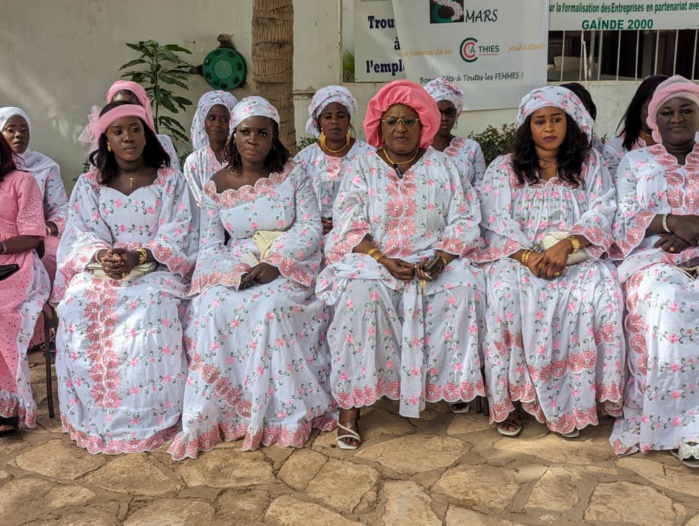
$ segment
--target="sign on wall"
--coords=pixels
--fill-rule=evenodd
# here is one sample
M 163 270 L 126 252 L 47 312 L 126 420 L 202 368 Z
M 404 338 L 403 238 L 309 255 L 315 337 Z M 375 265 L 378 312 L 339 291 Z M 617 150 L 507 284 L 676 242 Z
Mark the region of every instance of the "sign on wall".
M 681 1 L 677 2 L 638 0 L 614 1 L 605 0 L 567 1 L 559 1 L 551 0 L 549 7 L 550 17 L 550 31 L 571 30 L 663 30 L 694 29 L 699 28 L 699 1 Z
M 464 109 L 476 110 L 517 107 L 523 95 L 532 89 L 546 84 L 547 45 L 548 39 L 548 0 L 532 0 L 514 2 L 510 0 L 393 0 L 393 8 L 400 45 L 400 56 L 408 78 L 423 84 L 438 76 L 445 76 L 464 90 Z
M 360 82 L 385 82 L 398 79 L 405 78 L 403 62 L 400 55 L 400 49 L 391 0 L 357 0 L 354 7 L 355 11 L 354 21 L 355 25 L 355 81 Z

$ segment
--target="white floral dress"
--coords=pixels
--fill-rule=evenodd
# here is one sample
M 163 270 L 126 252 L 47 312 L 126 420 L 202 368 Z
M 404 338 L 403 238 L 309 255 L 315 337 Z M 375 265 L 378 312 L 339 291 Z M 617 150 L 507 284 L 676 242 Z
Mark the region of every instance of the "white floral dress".
M 471 187 L 477 188 L 482 180 L 486 169 L 484 157 L 480 145 L 474 140 L 461 137 L 454 137 L 443 152 L 452 159 L 457 168 L 461 177 L 462 182 L 468 181 Z
M 333 206 L 338 193 L 342 177 L 351 161 L 359 155 L 374 150 L 370 145 L 357 139 L 344 157 L 337 158 L 325 154 L 318 143 L 311 144 L 298 153 L 294 159 L 296 163 L 300 164 L 310 179 L 320 207 L 321 217 L 332 217 Z
M 312 293 L 320 263 L 321 222 L 316 201 L 307 176 L 290 160 L 283 171 L 258 180 L 255 185 L 218 193 L 212 180 L 204 186 L 200 252 L 191 287 L 185 341 L 190 360 L 183 415 L 183 429 L 169 449 L 174 459 L 195 458 L 199 451 L 209 451 L 217 442 L 244 439 L 242 449 L 251 450 L 265 445 L 303 447 L 313 427 L 331 431 L 336 423 L 336 410 L 326 385 L 329 368 L 325 334 L 329 321 L 326 309 Z M 280 231 L 263 261 L 276 266 L 282 274 L 274 281 L 238 290 L 242 277 L 262 256 L 252 237 L 258 231 Z M 225 244 L 226 231 L 231 240 Z
M 611 262 L 602 258 L 612 244 L 612 222 L 616 204 L 612 182 L 599 154 L 590 149 L 590 158 L 583 170 L 583 184 L 576 188 L 555 178 L 533 184 L 520 184 L 512 168 L 510 155 L 498 157 L 489 167 L 479 191 L 483 215 L 482 223 L 486 246 L 480 260 L 487 261 L 487 333 L 484 346 L 486 383 L 488 387 L 491 422 L 503 422 L 514 408 L 513 402 L 520 401 L 524 409 L 555 432 L 566 433 L 598 423 L 597 402 L 602 403 L 608 413 L 618 415 L 621 407 L 624 363 L 624 340 L 622 326 L 622 294 L 615 267 Z M 563 231 L 583 236 L 593 244 L 584 249 L 589 256 L 587 261 L 566 268 L 560 277 L 550 280 L 536 277 L 523 265 L 509 256 L 521 249 L 530 249 L 551 231 Z
M 468 184 L 464 192 L 458 171 L 448 157 L 429 147 L 423 157 L 400 178 L 374 151 L 355 158 L 344 177 L 333 213 L 335 225 L 326 242 L 327 266 L 320 275 L 317 290 L 319 297 L 336 309 L 328 335 L 332 359 L 331 387 L 333 395 L 341 407 L 346 409 L 371 405 L 384 396 L 400 401 L 400 415 L 418 417 L 426 402 L 449 401 L 469 401 L 484 393 L 480 364 L 479 350 L 485 304 L 483 272 L 470 263 L 467 254 L 478 245 L 480 212 L 475 191 Z M 437 279 L 421 287 L 416 278 L 407 285 L 391 276 L 386 268 L 368 255 L 351 251 L 367 234 L 387 256 L 416 263 L 432 255 L 437 248 L 460 257 L 452 261 Z
M 629 377 L 626 387 L 623 418 L 617 419 L 610 441 L 617 455 L 639 451 L 675 449 L 683 442 L 699 442 L 699 322 L 699 283 L 680 270 L 678 265 L 699 265 L 699 248 L 693 247 L 675 255 L 652 247 L 660 236 L 644 237 L 647 227 L 657 214 L 699 215 L 699 142 L 680 166 L 661 144 L 629 152 L 619 165 L 616 178 L 619 208 L 615 221 L 615 258 L 624 258 L 619 267 L 619 272 L 626 294 L 626 325 Z
M 78 445 L 93 453 L 111 454 L 156 450 L 173 437 L 179 428 L 187 366 L 180 320 L 180 310 L 196 255 L 186 251 L 188 239 L 197 234 L 190 231 L 191 211 L 188 188 L 181 174 L 169 168 L 161 168 L 153 184 L 138 189 L 127 196 L 98 182 L 98 174 L 94 170 L 80 176 L 72 194 L 69 217 L 58 251 L 59 266 L 52 299 L 56 302 L 60 323 L 56 339 L 57 353 L 56 367 L 62 427 Z M 124 280 L 98 279 L 86 268 L 96 251 L 113 247 L 134 250 L 141 247 L 150 249 L 158 264 L 156 271 L 137 278 Z

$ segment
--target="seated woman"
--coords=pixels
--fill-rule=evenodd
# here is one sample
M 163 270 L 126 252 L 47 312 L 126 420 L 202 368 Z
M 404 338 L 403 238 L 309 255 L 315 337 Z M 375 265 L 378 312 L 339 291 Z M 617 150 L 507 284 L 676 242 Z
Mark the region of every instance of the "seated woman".
M 316 92 L 308 109 L 309 117 L 306 126 L 306 132 L 314 135 L 319 140 L 305 148 L 295 156 L 294 162 L 300 164 L 311 180 L 314 192 L 318 198 L 324 236 L 333 228 L 332 213 L 333 207 L 340 185 L 342 175 L 350 162 L 359 155 L 371 151 L 371 147 L 366 143 L 353 138 L 350 133 L 351 119 L 357 108 L 357 101 L 344 86 L 327 86 Z
M 0 265 L 18 265 L 18 270 L 1 281 L 2 299 L 0 303 L 0 437 L 18 433 L 20 421 L 28 427 L 36 427 L 37 407 L 33 399 L 27 355 L 28 346 L 37 320 L 50 292 L 49 278 L 35 250 L 46 234 L 41 191 L 32 175 L 17 170 L 14 163 L 12 151 L 2 135 L 0 135 Z
M 568 89 L 574 93 L 582 103 L 585 108 L 592 119 L 593 125 L 597 115 L 597 109 L 590 93 L 580 82 L 572 82 L 561 84 L 560 87 Z M 593 130 L 590 142 L 590 147 L 602 155 L 603 152 L 604 144 L 602 141 Z
M 31 136 L 31 123 L 27 114 L 19 108 L 11 107 L 0 108 L 0 131 L 10 146 L 18 161 L 20 169 L 33 175 L 39 187 L 42 196 L 46 235 L 44 239 L 44 255 L 42 260 L 52 282 L 55 277 L 56 271 L 56 254 L 61 234 L 68 216 L 68 200 L 63 182 L 61 178 L 59 165 L 48 157 L 29 148 Z
M 225 91 L 218 90 L 204 93 L 199 100 L 194 118 L 191 127 L 191 139 L 194 151 L 187 157 L 184 166 L 184 175 L 189 185 L 191 194 L 198 207 L 201 207 L 202 195 L 202 189 L 215 173 L 223 167 L 226 146 L 232 133 L 232 129 L 229 124 L 232 111 L 238 101 L 234 96 Z
M 424 85 L 425 90 L 437 103 L 441 116 L 441 122 L 432 144 L 433 148 L 444 153 L 451 158 L 459 171 L 462 181 L 468 181 L 471 186 L 477 187 L 482 179 L 486 169 L 484 157 L 480 146 L 476 141 L 461 137 L 457 137 L 452 134 L 452 130 L 457 128 L 463 105 L 463 92 L 457 87 L 442 77 L 438 77 Z
M 604 258 L 612 243 L 612 221 L 616 206 L 613 184 L 598 152 L 589 147 L 593 121 L 578 98 L 566 88 L 550 86 L 534 90 L 523 98 L 517 118 L 517 131 L 511 153 L 497 158 L 487 169 L 480 192 L 486 248 L 481 257 L 487 272 L 487 332 L 484 345 L 485 367 L 491 422 L 498 423 L 498 432 L 509 437 L 520 433 L 522 426 L 516 402 L 551 430 L 570 438 L 578 437 L 580 428 L 598 424 L 597 403 L 611 416 L 621 414 L 624 344 L 622 325 L 623 300 L 615 266 Z
M 618 167 L 616 178 L 619 207 L 615 222 L 616 246 L 613 255 L 623 260 L 618 269 L 627 297 L 625 322 L 629 372 L 622 418 L 617 420 L 610 441 L 616 453 L 621 455 L 650 450 L 671 450 L 690 467 L 699 467 L 699 347 L 696 342 L 699 326 L 696 307 L 699 303 L 699 283 L 696 279 L 699 253 L 699 147 L 695 135 L 699 128 L 699 86 L 680 76 L 674 76 L 658 85 L 648 108 L 647 126 L 653 131 L 654 146 L 629 152 Z
M 623 124 L 620 133 L 606 142 L 603 149 L 603 156 L 611 175 L 615 176 L 619 164 L 624 155 L 630 151 L 651 146 L 655 144 L 651 134 L 652 130 L 647 126 L 648 106 L 658 85 L 669 77 L 665 75 L 655 75 L 648 77 L 640 84 L 631 101 L 621 121 Z
M 123 102 L 106 104 L 94 126 L 99 148 L 90 155 L 91 170 L 79 177 L 71 197 L 71 212 L 58 252 L 59 267 L 52 298 L 56 302 L 60 321 L 57 337 L 57 373 L 62 427 L 78 445 L 93 453 L 111 454 L 154 450 L 173 437 L 179 428 L 187 366 L 179 311 L 196 256 L 186 251 L 191 214 L 188 187 L 182 175 L 168 166 L 169 159 L 148 123 L 144 107 Z
M 240 101 L 232 113 L 233 138 L 227 146 L 226 165 L 204 187 L 200 252 L 190 291 L 191 300 L 187 312 L 185 343 L 190 359 L 181 430 L 168 450 L 175 460 L 197 456 L 199 451 L 209 451 L 217 442 L 244 439 L 242 448 L 247 451 L 274 444 L 286 447 L 303 447 L 313 428 L 332 430 L 336 422 L 333 401 L 325 386 L 329 368 L 325 336 L 329 319 L 323 305 L 312 293 L 320 263 L 321 224 L 317 203 L 309 181 L 299 166 L 289 160 L 290 154 L 279 140 L 279 116 L 277 110 L 261 97 L 248 97 Z
M 403 80 L 385 84 L 369 103 L 364 123 L 368 143 L 378 149 L 353 160 L 344 176 L 333 213 L 335 225 L 326 243 L 327 266 L 318 278 L 317 293 L 322 300 L 336 309 L 328 334 L 332 360 L 331 389 L 340 409 L 337 442 L 341 449 L 356 449 L 361 443 L 357 422 L 361 407 L 368 406 L 385 396 L 400 401 L 400 415 L 418 418 L 427 401 L 467 402 L 485 393 L 480 368 L 479 349 L 484 307 L 484 280 L 482 272 L 471 264 L 466 254 L 478 245 L 480 212 L 475 192 L 467 182 L 463 189 L 458 170 L 447 156 L 430 147 L 440 122 L 438 106 L 419 84 Z

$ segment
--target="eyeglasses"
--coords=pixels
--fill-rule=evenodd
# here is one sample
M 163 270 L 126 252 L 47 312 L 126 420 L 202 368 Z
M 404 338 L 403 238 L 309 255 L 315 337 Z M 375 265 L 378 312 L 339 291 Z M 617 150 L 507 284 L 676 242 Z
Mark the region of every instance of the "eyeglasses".
M 451 107 L 445 110 L 440 109 L 440 114 L 446 116 L 450 118 L 456 116 L 456 108 Z
M 391 117 L 382 120 L 383 123 L 392 128 L 394 128 L 401 124 L 409 129 L 415 128 L 420 121 L 414 117 L 404 117 L 400 118 Z

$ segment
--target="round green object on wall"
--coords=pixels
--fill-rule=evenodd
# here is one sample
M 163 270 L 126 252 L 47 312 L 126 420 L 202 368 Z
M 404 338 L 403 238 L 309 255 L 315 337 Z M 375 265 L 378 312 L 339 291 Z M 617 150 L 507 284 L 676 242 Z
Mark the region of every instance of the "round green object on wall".
M 247 69 L 245 60 L 241 54 L 234 49 L 230 48 L 219 48 L 208 53 L 202 65 L 202 73 L 207 82 L 212 88 L 220 90 L 231 90 L 240 86 L 244 83 Z

